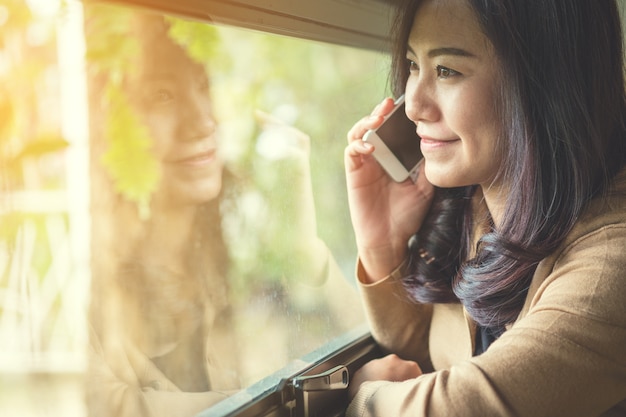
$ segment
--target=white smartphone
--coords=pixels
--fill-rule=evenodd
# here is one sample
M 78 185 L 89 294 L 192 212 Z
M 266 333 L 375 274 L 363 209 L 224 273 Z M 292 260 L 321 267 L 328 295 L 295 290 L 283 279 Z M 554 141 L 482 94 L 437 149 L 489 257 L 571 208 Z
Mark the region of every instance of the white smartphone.
M 416 132 L 416 125 L 406 115 L 404 108 L 404 94 L 395 101 L 395 106 L 391 113 L 387 115 L 381 126 L 366 133 L 363 140 L 374 145 L 375 149 L 373 154 L 376 159 L 395 182 L 402 182 L 409 178 L 415 182 L 419 168 L 418 164 L 422 157 L 420 146 L 420 139 Z

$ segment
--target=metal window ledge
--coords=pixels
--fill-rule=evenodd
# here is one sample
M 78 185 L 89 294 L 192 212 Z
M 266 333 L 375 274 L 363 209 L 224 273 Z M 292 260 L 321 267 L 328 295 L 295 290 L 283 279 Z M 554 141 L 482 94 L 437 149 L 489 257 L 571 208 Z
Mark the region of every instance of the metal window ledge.
M 330 342 L 319 349 L 292 363 L 276 373 L 265 378 L 257 383 L 208 409 L 201 413 L 196 417 L 325 417 L 342 416 L 348 403 L 346 379 L 367 361 L 381 356 L 380 350 L 370 334 L 367 325 L 356 329 Z

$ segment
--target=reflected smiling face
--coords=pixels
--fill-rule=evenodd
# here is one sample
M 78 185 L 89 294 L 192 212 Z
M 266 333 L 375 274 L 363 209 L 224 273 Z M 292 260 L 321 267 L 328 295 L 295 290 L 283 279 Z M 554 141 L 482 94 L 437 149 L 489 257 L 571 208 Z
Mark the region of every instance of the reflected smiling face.
M 153 141 L 153 153 L 161 164 L 162 170 L 162 178 L 160 186 L 154 198 L 155 204 L 174 205 L 184 205 L 204 203 L 217 197 L 221 189 L 223 164 L 217 153 L 216 128 L 209 91 L 209 82 L 207 74 L 203 66 L 192 60 L 181 47 L 166 37 L 159 37 L 159 44 L 151 43 L 144 46 L 137 78 L 132 82 L 131 97 L 143 123 L 148 127 Z
M 425 173 L 430 182 L 440 187 L 452 187 L 478 184 L 490 186 L 498 171 L 501 159 L 498 152 L 498 124 L 496 118 L 495 99 L 499 84 L 497 61 L 491 43 L 482 32 L 478 22 L 466 0 L 426 0 L 419 6 L 408 40 L 407 50 L 410 72 L 406 87 L 406 114 L 417 124 L 417 131 L 421 138 L 421 149 L 425 159 Z

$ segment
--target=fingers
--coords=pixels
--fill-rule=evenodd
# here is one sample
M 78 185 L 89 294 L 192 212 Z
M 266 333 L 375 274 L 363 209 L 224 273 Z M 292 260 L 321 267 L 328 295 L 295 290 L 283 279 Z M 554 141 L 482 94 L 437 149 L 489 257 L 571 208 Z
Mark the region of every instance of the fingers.
M 347 135 L 348 145 L 345 150 L 345 164 L 348 172 L 354 171 L 361 167 L 367 158 L 362 158 L 369 155 L 374 152 L 374 146 L 363 141 L 364 136 L 368 130 L 378 128 L 384 120 L 384 118 L 394 107 L 394 101 L 390 98 L 386 98 L 374 108 L 370 115 L 363 118 L 356 123 L 350 130 Z
M 423 373 L 420 367 L 416 362 L 401 359 L 396 354 L 391 354 L 381 358 L 375 359 L 367 363 L 356 372 L 350 383 L 349 390 L 349 395 L 351 399 L 355 396 L 362 383 L 369 381 L 383 380 L 388 381 L 398 382 L 419 377 Z
M 355 140 L 349 144 L 346 148 L 346 154 L 349 156 L 355 156 L 371 154 L 374 150 L 374 146 L 368 142 L 364 142 L 359 140 Z
M 272 159 L 279 159 L 288 156 L 303 156 L 307 158 L 310 156 L 310 137 L 306 134 L 298 129 L 284 122 L 278 118 L 272 115 L 257 109 L 255 112 L 255 117 L 262 127 L 262 132 L 258 139 L 257 150 Z
M 386 115 L 394 108 L 395 104 L 393 99 L 389 97 L 387 97 L 380 103 L 375 107 L 371 114 L 372 115 L 379 115 L 384 116 Z
M 356 141 L 361 141 L 368 130 L 378 128 L 382 123 L 385 117 L 378 115 L 370 115 L 363 118 L 356 123 L 349 131 L 347 137 L 349 143 Z
M 388 369 L 389 374 L 388 379 L 392 381 L 402 381 L 420 376 L 422 373 L 421 369 L 416 362 L 402 359 L 395 354 L 391 354 L 381 359 L 384 367 Z
M 367 158 L 363 158 L 373 153 L 374 149 L 373 145 L 369 143 L 364 142 L 361 140 L 354 140 L 345 148 L 344 159 L 344 163 L 347 173 L 353 172 L 359 169 L 365 163 Z
M 362 140 L 363 137 L 368 130 L 377 128 L 383 123 L 384 117 L 394 108 L 394 101 L 390 98 L 385 98 L 382 102 L 375 107 L 370 115 L 363 118 L 356 123 L 349 131 L 347 137 L 349 143 L 358 140 Z

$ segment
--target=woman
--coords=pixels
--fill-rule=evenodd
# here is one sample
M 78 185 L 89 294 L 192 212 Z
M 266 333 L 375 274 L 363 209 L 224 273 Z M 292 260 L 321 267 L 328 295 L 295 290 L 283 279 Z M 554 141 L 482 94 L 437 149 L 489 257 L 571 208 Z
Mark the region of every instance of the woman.
M 122 155 L 106 161 L 107 175 L 96 175 L 104 184 L 95 184 L 94 274 L 91 320 L 93 324 L 90 370 L 87 381 L 89 410 L 92 415 L 192 416 L 240 388 L 237 348 L 233 330 L 227 275 L 227 252 L 221 229 L 220 203 L 223 192 L 223 164 L 217 152 L 216 126 L 209 90 L 209 80 L 204 65 L 191 58 L 186 49 L 169 35 L 170 22 L 160 15 L 116 12 L 116 19 L 128 18 L 137 46 L 129 56 L 120 84 L 106 84 L 113 104 L 108 129 L 120 135 L 109 139 L 108 148 L 114 147 L 111 140 L 121 139 L 124 146 L 143 134 L 150 145 L 147 159 L 135 158 L 146 163 L 136 168 L 135 174 L 149 172 L 152 163 L 156 164 L 157 182 L 143 211 L 119 193 L 119 182 L 110 181 L 118 168 L 111 163 L 125 163 Z M 107 152 L 96 143 L 94 151 L 99 163 Z M 123 121 L 123 130 L 112 129 L 116 119 Z M 130 174 L 130 181 L 138 179 Z
M 621 27 L 616 2 L 495 0 L 411 0 L 399 7 L 393 62 L 395 94 L 406 93 L 406 114 L 415 124 L 424 157 L 417 182 L 392 183 L 372 157 L 373 147 L 361 140 L 367 130 L 378 127 L 394 105 L 389 98 L 349 131 L 345 159 L 351 212 L 359 253 L 358 278 L 374 336 L 390 355 L 367 364 L 352 378 L 349 416 L 626 416 L 626 214 L 626 105 Z
M 283 141 L 283 164 L 266 164 L 266 170 L 277 170 L 288 179 L 293 190 L 271 202 L 280 207 L 273 216 L 259 217 L 274 222 L 289 231 L 290 245 L 269 238 L 265 245 L 283 244 L 270 249 L 280 257 L 280 269 L 291 281 L 268 280 L 256 264 L 252 277 L 238 277 L 237 252 L 229 253 L 228 248 L 239 249 L 237 243 L 252 238 L 244 232 L 239 240 L 225 242 L 246 219 L 236 219 L 245 201 L 239 193 L 253 182 L 243 178 L 235 184 L 234 175 L 228 175 L 218 151 L 214 105 L 223 105 L 212 101 L 206 67 L 208 42 L 201 43 L 203 55 L 198 57 L 199 33 L 210 41 L 215 29 L 157 15 L 106 8 L 89 9 L 87 24 L 93 31 L 91 57 L 107 57 L 100 65 L 109 77 L 107 94 L 93 90 L 96 123 L 105 114 L 98 106 L 105 95 L 113 103 L 106 109 L 115 115 L 104 128 L 95 123 L 93 132 L 109 132 L 108 141 L 94 139 L 94 169 L 107 168 L 93 176 L 102 182 L 94 185 L 94 274 L 91 309 L 93 326 L 90 371 L 87 381 L 89 410 L 93 416 L 193 416 L 245 386 L 260 373 L 284 366 L 298 350 L 308 346 L 301 329 L 316 323 L 322 333 L 361 323 L 358 297 L 344 277 L 326 245 L 317 235 L 309 159 L 309 136 L 268 116 L 259 115 L 265 143 L 275 149 Z M 329 311 L 326 315 L 314 314 L 311 301 L 323 300 Z M 156 166 L 156 187 L 141 181 Z M 102 36 L 107 30 L 122 31 L 109 36 L 110 42 Z M 272 298 L 263 293 L 264 286 L 271 286 Z M 144 199 L 136 188 L 152 192 Z M 288 336 L 297 334 L 302 348 Z M 296 304 L 306 294 L 305 308 Z M 242 262 L 251 263 L 244 248 Z M 130 42 L 116 43 L 122 37 Z M 127 201 L 133 197 L 142 204 Z M 90 85 L 99 85 L 97 77 Z

